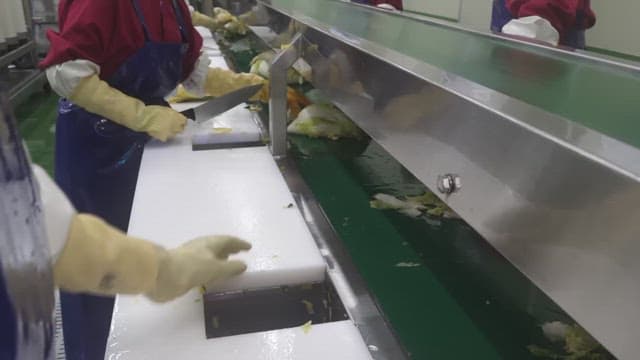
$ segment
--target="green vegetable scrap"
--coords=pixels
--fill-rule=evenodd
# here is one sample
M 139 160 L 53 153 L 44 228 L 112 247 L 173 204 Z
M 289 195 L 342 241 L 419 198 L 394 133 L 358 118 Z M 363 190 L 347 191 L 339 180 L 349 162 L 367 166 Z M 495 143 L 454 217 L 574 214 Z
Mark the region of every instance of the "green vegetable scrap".
M 580 326 L 576 324 L 571 326 L 557 322 L 542 324 L 543 331 L 546 337 L 552 341 L 560 342 L 564 343 L 563 352 L 546 348 L 536 345 L 529 345 L 527 348 L 532 355 L 541 359 L 562 360 L 609 360 L 614 358 L 606 352 L 600 344 Z
M 349 138 L 360 139 L 364 137 L 364 133 L 343 113 L 337 108 L 331 105 L 323 104 L 312 104 L 301 111 L 297 118 L 288 126 L 288 133 L 304 135 L 315 138 L 328 138 L 334 140 L 342 138 Z
M 395 265 L 397 267 L 404 267 L 409 268 L 416 267 L 420 267 L 421 265 L 420 263 L 410 262 L 400 262 Z
M 565 347 L 566 351 L 570 354 L 581 355 L 586 355 L 595 351 L 600 347 L 599 343 L 588 334 L 584 329 L 577 325 L 575 325 L 568 328 L 565 338 Z
M 214 329 L 219 329 L 220 327 L 219 318 L 216 316 L 215 315 L 212 319 L 212 325 Z
M 308 100 L 315 104 L 328 105 L 332 105 L 332 103 L 320 90 L 316 89 L 312 89 L 304 93 Z
M 385 194 L 376 194 L 370 204 L 371 207 L 376 209 L 383 210 L 396 210 L 408 216 L 415 217 L 420 216 L 425 209 L 425 206 L 415 202 L 404 201 L 397 198 L 391 195 Z
M 424 194 L 419 196 L 407 196 L 402 200 L 387 194 L 376 194 L 370 204 L 372 208 L 383 210 L 396 210 L 403 214 L 413 217 L 417 217 L 425 213 L 430 216 L 437 217 L 454 218 L 459 217 L 451 209 L 434 194 L 429 191 Z
M 313 303 L 307 300 L 302 300 L 302 304 L 303 303 L 308 314 L 311 315 L 315 314 L 314 307 Z

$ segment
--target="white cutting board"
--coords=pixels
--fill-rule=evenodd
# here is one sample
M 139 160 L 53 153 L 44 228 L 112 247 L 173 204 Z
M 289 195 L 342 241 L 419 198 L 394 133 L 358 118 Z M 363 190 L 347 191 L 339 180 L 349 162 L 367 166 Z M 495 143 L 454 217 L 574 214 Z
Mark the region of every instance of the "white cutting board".
M 186 133 L 169 144 L 150 143 L 146 146 L 141 165 L 129 228 L 129 234 L 153 240 L 167 247 L 174 247 L 194 237 L 211 234 L 229 234 L 238 236 L 252 242 L 254 247 L 249 253 L 239 256 L 248 262 L 249 268 L 247 273 L 220 287 L 225 290 L 263 287 L 319 281 L 324 278 L 325 264 L 281 174 L 267 147 L 201 151 L 192 152 L 189 138 L 195 126 L 191 125 Z M 219 117 L 221 121 L 228 121 L 242 112 L 246 122 L 250 115 L 248 110 L 240 107 Z

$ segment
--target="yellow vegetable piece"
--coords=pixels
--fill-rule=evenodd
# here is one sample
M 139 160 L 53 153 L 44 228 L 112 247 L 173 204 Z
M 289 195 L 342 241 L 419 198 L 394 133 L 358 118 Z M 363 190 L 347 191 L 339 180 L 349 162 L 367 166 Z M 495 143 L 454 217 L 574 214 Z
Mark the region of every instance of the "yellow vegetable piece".
M 311 331 L 312 325 L 312 321 L 308 321 L 308 322 L 303 325 L 302 324 L 302 329 L 305 334 L 307 334 Z
M 214 128 L 213 131 L 216 134 L 227 134 L 232 132 L 234 130 L 231 128 L 222 127 L 218 128 Z

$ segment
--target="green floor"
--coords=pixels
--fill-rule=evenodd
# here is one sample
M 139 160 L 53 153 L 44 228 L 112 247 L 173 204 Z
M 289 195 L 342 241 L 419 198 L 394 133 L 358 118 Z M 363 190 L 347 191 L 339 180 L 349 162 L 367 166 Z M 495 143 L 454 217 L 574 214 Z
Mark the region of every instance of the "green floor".
M 49 172 L 53 176 L 55 122 L 57 115 L 57 106 L 58 96 L 52 92 L 42 92 L 34 95 L 27 101 L 16 108 L 15 113 L 18 123 L 20 132 L 27 145 L 31 155 L 33 162 L 40 165 Z

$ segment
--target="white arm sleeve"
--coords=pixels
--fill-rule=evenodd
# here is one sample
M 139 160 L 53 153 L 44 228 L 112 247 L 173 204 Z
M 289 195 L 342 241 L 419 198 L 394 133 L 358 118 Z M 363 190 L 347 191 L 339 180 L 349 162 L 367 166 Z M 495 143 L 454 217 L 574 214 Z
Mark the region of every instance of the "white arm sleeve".
M 545 42 L 555 46 L 557 46 L 559 41 L 559 33 L 548 20 L 545 19 L 538 16 L 530 16 L 512 20 L 503 26 L 502 32 L 506 34 L 520 36 Z
M 66 243 L 71 223 L 76 214 L 76 210 L 66 196 L 43 169 L 37 165 L 32 165 L 34 175 L 37 182 L 39 184 L 40 196 L 44 217 L 46 233 L 48 239 L 50 252 L 53 264 L 55 262 L 62 251 Z
M 205 86 L 208 72 L 211 61 L 206 53 L 202 52 L 200 55 L 196 63 L 193 71 L 189 77 L 182 84 L 187 91 L 197 96 L 205 96 L 204 87 Z
M 100 67 L 96 64 L 88 60 L 72 60 L 60 64 L 54 65 L 46 69 L 46 75 L 51 87 L 56 93 L 62 97 L 68 98 L 73 92 L 77 85 L 84 79 L 100 72 Z

